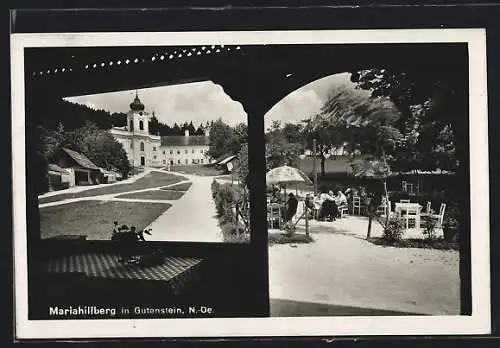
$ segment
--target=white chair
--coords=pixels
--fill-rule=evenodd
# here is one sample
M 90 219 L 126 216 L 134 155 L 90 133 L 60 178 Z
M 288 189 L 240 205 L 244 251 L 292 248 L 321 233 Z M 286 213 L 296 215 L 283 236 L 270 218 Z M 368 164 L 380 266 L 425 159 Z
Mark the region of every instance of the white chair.
M 356 211 L 357 209 L 358 211 L 358 215 L 361 215 L 361 198 L 358 196 L 353 196 L 352 214 L 354 215 Z
M 444 219 L 444 215 L 446 207 L 446 203 L 442 203 L 440 207 L 439 214 L 430 214 L 429 216 L 433 219 L 435 219 L 437 223 L 436 226 L 438 228 L 442 228 L 443 221 Z
M 409 221 L 413 220 L 415 228 L 419 229 L 420 227 L 420 207 L 414 206 L 410 206 L 405 212 L 402 216 L 403 220 L 405 220 L 405 228 L 408 229 L 409 227 Z
M 278 223 L 278 229 L 282 229 L 282 220 L 281 211 L 279 207 L 268 207 L 267 217 L 268 223 L 269 228 L 273 229 L 275 226 L 274 227 L 274 223 L 277 219 Z
M 338 207 L 340 218 L 342 218 L 349 215 L 349 211 L 348 206 L 347 204 L 343 204 Z

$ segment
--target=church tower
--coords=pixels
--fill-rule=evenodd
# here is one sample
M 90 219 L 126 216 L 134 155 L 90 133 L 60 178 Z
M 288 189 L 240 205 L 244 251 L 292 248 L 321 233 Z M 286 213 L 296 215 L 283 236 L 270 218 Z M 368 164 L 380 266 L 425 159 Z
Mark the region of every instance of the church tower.
M 127 115 L 127 130 L 135 134 L 140 134 L 149 135 L 149 114 L 145 111 L 145 107 L 140 100 L 137 91 L 135 98 L 130 105 L 130 110 Z

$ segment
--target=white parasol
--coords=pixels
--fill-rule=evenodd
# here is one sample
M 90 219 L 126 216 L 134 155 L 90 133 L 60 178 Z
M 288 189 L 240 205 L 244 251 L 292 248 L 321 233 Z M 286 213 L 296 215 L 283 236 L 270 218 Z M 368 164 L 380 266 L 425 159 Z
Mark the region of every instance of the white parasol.
M 305 183 L 309 185 L 313 184 L 306 174 L 300 170 L 296 168 L 285 165 L 271 169 L 266 175 L 266 181 L 268 185 L 277 184 L 285 186 L 288 184 Z

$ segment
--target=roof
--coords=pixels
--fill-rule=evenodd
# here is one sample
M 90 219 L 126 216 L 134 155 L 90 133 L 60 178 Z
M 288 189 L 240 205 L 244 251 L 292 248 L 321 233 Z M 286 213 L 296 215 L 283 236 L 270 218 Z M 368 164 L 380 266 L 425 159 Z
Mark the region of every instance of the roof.
M 54 172 L 61 174 L 70 174 L 66 170 L 55 164 L 49 164 L 48 166 L 48 170 Z
M 209 145 L 209 137 L 203 135 L 201 136 L 161 136 L 161 146 L 200 146 Z
M 100 168 L 93 163 L 90 159 L 84 155 L 75 151 L 66 148 L 62 148 L 62 150 L 68 154 L 76 163 L 82 167 L 87 169 L 100 170 Z
M 222 165 L 232 161 L 232 160 L 237 159 L 237 156 L 236 155 L 232 155 L 232 156 L 227 157 L 222 160 L 216 163 L 219 165 Z

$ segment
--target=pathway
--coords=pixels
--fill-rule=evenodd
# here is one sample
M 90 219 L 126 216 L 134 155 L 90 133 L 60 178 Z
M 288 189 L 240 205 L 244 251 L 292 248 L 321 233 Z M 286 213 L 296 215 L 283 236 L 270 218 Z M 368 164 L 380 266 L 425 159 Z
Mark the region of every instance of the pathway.
M 275 245 L 269 247 L 269 267 L 271 310 L 271 316 L 316 315 L 363 315 L 355 313 L 381 313 L 388 311 L 437 315 L 460 315 L 460 295 L 459 252 L 452 250 L 441 250 L 387 247 L 375 245 L 365 240 L 367 227 L 367 218 L 352 216 L 332 222 L 310 222 L 311 232 L 314 242 L 309 244 Z M 383 233 L 378 223 L 373 223 L 372 236 L 379 236 Z M 415 231 L 408 231 L 407 237 L 417 238 L 419 234 Z
M 147 228 L 152 228 L 153 232 L 152 240 L 163 241 L 194 242 L 223 242 L 222 236 L 216 215 L 216 211 L 215 204 L 212 197 L 211 186 L 214 177 L 207 177 L 170 172 L 174 174 L 182 175 L 192 182 L 190 189 L 165 212 Z

